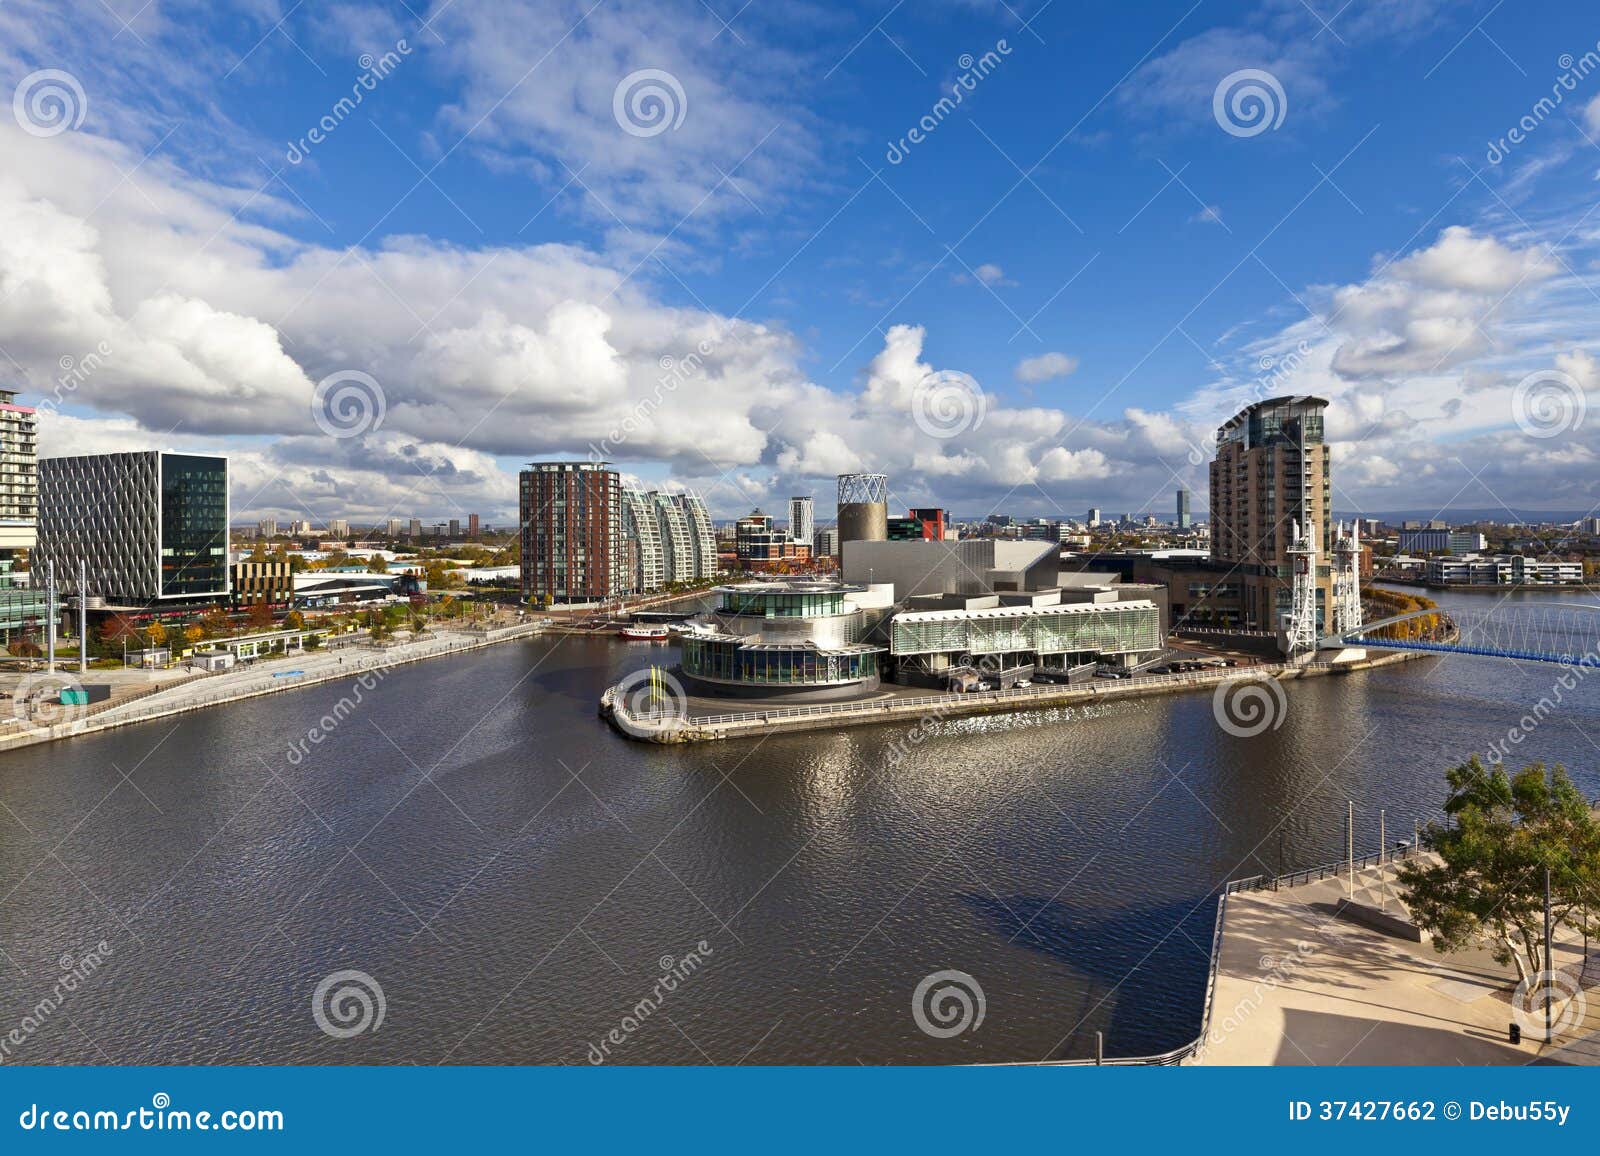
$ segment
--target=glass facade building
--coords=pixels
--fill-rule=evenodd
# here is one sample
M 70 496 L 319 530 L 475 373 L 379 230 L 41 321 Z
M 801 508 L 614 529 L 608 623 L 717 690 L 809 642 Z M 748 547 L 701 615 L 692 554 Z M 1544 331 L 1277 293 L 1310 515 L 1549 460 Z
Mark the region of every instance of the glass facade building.
M 87 570 L 88 594 L 126 607 L 227 598 L 231 591 L 228 558 L 229 504 L 227 458 L 147 451 L 53 458 L 39 462 L 39 537 L 34 568 L 41 573 L 53 562 L 59 585 L 75 584 L 80 562 Z
M 884 648 L 861 643 L 865 615 L 849 597 L 860 589 L 805 582 L 765 582 L 718 587 L 719 607 L 700 620 L 701 632 L 683 637 L 682 673 L 709 693 L 758 697 L 775 694 L 814 699 L 853 697 L 879 687 L 879 658 Z
M 1150 600 L 1112 603 L 1081 603 L 965 610 L 939 610 L 896 614 L 890 624 L 891 653 L 897 657 L 932 655 L 1002 655 L 1018 658 L 1070 655 L 1098 657 L 1159 650 L 1164 645 L 1158 607 Z

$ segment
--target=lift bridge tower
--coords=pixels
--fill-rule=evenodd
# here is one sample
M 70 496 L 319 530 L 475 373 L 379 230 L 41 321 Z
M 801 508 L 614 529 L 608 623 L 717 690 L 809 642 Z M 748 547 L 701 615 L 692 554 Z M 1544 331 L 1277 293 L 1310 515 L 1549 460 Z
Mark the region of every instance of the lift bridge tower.
M 1305 660 L 1314 654 L 1318 637 L 1316 594 L 1317 546 L 1315 529 L 1308 520 L 1296 519 L 1292 525 L 1292 542 L 1287 551 L 1292 563 L 1292 584 L 1291 609 L 1285 624 L 1284 648 L 1291 660 Z
M 1360 629 L 1364 623 L 1359 580 L 1361 550 L 1358 522 L 1352 521 L 1348 533 L 1341 522 L 1334 547 L 1333 606 L 1332 633 L 1346 635 Z

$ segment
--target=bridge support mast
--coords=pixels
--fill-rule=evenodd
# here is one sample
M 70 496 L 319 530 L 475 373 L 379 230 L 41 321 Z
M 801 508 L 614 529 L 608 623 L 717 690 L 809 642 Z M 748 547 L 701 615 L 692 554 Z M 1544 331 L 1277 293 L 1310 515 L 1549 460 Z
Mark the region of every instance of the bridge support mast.
M 1359 632 L 1364 623 L 1359 581 L 1361 548 L 1359 538 L 1359 524 L 1353 521 L 1347 534 L 1342 522 L 1338 530 L 1334 552 L 1334 576 L 1333 595 L 1334 599 L 1332 633 L 1345 636 Z

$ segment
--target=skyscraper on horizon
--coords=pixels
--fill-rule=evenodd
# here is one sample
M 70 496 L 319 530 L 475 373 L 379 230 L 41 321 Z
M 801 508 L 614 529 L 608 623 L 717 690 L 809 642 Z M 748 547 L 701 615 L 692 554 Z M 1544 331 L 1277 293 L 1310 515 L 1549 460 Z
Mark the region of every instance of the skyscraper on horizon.
M 1181 488 L 1176 491 L 1176 523 L 1179 530 L 1188 530 L 1192 527 L 1191 504 L 1191 492 L 1185 488 Z
M 812 543 L 815 530 L 814 505 L 812 496 L 794 496 L 789 499 L 789 514 L 788 533 L 792 540 L 809 545 Z

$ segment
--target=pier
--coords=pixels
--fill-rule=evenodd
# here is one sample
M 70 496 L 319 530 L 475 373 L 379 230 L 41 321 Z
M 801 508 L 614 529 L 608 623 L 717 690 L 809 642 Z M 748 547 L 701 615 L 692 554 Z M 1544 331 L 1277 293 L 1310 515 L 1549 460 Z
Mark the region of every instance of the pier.
M 1053 709 L 1089 703 L 1197 690 L 1214 690 L 1221 683 L 1250 680 L 1280 682 L 1309 677 L 1344 674 L 1405 661 L 1418 655 L 1402 653 L 1335 662 L 1275 663 L 1183 673 L 1138 675 L 1125 679 L 1093 679 L 1070 685 L 1052 684 L 983 692 L 952 693 L 920 692 L 901 688 L 860 701 L 797 706 L 774 705 L 727 712 L 697 710 L 683 697 L 671 694 L 663 708 L 642 712 L 631 706 L 620 685 L 609 688 L 600 698 L 599 713 L 625 738 L 658 743 L 702 742 L 875 724 L 919 724 L 961 717 Z

